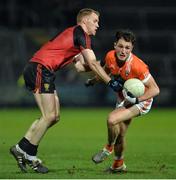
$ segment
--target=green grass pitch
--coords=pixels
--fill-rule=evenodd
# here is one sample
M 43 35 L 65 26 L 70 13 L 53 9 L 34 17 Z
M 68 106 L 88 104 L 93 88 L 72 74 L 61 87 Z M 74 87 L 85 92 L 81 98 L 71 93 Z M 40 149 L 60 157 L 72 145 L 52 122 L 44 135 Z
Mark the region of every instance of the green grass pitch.
M 152 179 L 176 179 L 176 173 L 176 113 L 175 109 L 157 109 L 153 108 L 151 112 L 144 116 L 134 119 L 127 133 L 126 139 L 127 141 L 127 147 L 125 153 L 125 161 L 128 169 L 127 173 L 119 174 L 109 174 L 103 171 L 110 166 L 113 160 L 113 155 L 102 164 L 96 165 L 91 161 L 91 156 L 102 148 L 106 141 L 106 120 L 108 113 L 112 110 L 109 108 L 103 108 L 67 109 L 61 108 L 61 121 L 55 126 L 49 130 L 40 145 L 38 155 L 50 169 L 49 174 L 37 174 L 32 171 L 28 173 L 21 173 L 16 165 L 15 161 L 9 153 L 9 147 L 17 143 L 20 138 L 24 135 L 27 129 L 36 117 L 40 116 L 39 110 L 33 109 L 4 109 L 0 110 L 0 178 L 37 179 L 49 179 L 53 178 L 62 179 Z

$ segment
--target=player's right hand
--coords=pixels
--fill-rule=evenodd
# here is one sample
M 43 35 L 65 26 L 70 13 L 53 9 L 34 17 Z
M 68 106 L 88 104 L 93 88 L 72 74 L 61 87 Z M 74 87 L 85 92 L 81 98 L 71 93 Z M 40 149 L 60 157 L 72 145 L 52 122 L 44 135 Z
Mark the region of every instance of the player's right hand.
M 93 79 L 87 79 L 84 85 L 87 87 L 95 85 L 94 84 Z
M 111 88 L 116 92 L 121 91 L 123 87 L 122 83 L 117 80 L 113 80 L 111 79 L 108 83 L 107 85 Z
M 123 88 L 122 92 L 125 99 L 127 101 L 132 104 L 138 104 L 139 102 L 138 98 L 133 96 L 133 94 L 129 92 L 124 89 Z

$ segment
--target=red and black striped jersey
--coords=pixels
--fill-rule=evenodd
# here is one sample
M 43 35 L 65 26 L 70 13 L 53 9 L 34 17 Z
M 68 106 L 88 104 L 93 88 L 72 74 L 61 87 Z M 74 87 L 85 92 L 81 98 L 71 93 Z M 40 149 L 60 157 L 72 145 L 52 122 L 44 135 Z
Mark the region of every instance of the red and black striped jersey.
M 50 70 L 55 71 L 73 62 L 73 57 L 81 52 L 82 50 L 87 49 L 91 49 L 91 41 L 90 37 L 82 28 L 82 27 L 77 25 L 77 26 L 70 27 L 66 29 L 61 33 L 59 34 L 54 38 L 49 41 L 45 44 L 35 53 L 30 61 L 39 63 L 43 65 Z

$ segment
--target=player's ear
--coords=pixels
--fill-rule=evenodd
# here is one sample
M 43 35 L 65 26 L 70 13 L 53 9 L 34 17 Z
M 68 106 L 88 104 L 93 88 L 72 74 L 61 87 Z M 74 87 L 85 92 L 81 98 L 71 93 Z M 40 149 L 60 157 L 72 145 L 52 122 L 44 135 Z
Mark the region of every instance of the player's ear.
M 84 16 L 83 19 L 83 23 L 86 24 L 89 19 L 89 17 L 88 16 Z
M 116 48 L 117 44 L 117 42 L 114 42 L 114 48 Z

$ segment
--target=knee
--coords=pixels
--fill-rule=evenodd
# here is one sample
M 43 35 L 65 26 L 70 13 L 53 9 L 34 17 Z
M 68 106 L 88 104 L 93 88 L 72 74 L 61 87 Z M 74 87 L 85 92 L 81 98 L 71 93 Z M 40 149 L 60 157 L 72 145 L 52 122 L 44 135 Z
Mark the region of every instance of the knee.
M 51 125 L 49 126 L 51 126 L 59 122 L 60 118 L 60 116 L 58 115 L 56 116 L 55 116 L 51 122 Z
M 61 117 L 57 114 L 53 113 L 49 115 L 48 115 L 47 119 L 48 125 L 48 127 L 50 127 L 54 125 L 58 122 L 59 122 L 60 118 Z
M 112 113 L 110 113 L 108 117 L 107 123 L 109 127 L 111 127 L 117 124 L 118 122 L 117 116 L 116 116 Z

